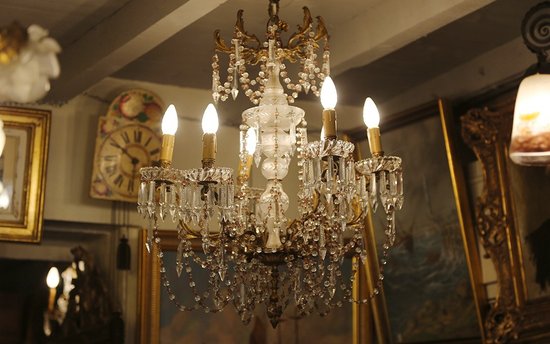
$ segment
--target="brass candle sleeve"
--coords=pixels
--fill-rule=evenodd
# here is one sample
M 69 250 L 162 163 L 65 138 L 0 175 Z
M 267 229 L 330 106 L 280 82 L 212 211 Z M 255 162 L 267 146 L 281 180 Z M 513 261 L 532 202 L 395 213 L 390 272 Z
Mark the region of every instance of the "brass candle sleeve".
M 324 109 L 322 115 L 322 119 L 324 131 L 325 138 L 328 139 L 335 139 L 337 138 L 336 129 L 337 131 L 336 116 L 336 111 L 332 109 Z
M 48 311 L 51 312 L 54 310 L 55 304 L 56 292 L 56 288 L 50 288 L 49 293 Z
M 383 153 L 380 136 L 380 130 L 377 126 L 372 128 L 368 128 L 367 131 L 368 138 L 370 151 L 373 156 L 381 156 L 384 154 Z
M 168 166 L 171 164 L 172 160 L 175 140 L 175 135 L 171 135 L 165 134 L 162 137 L 162 144 L 161 148 L 160 161 L 162 166 Z
M 216 134 L 214 133 L 204 133 L 203 136 L 203 148 L 202 163 L 204 168 L 209 168 L 213 166 L 215 159 L 217 151 L 217 147 Z

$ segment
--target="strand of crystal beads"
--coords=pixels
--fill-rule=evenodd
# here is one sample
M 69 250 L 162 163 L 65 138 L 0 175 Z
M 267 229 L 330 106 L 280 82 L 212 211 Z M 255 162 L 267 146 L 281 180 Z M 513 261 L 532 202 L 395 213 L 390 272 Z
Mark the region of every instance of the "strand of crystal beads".
M 298 173 L 300 184 L 300 189 L 298 195 L 299 203 L 300 214 L 306 214 L 313 211 L 315 202 L 312 202 L 314 195 L 313 191 L 315 178 L 313 172 L 313 161 L 308 156 L 308 142 L 306 125 L 305 121 L 302 122 L 303 128 L 299 128 L 297 135 L 297 141 L 298 163 L 299 169 Z
M 192 273 L 191 261 L 197 258 L 189 243 L 185 244 L 185 250 L 184 257 L 189 259 L 183 259 L 184 270 L 188 279 L 188 286 L 194 296 L 194 302 L 193 306 L 186 306 L 178 300 L 172 288 L 172 284 L 166 272 L 164 257 L 164 253 L 161 244 L 161 240 L 158 234 L 158 229 L 155 229 L 155 241 L 158 251 L 157 255 L 159 259 L 160 265 L 161 281 L 167 292 L 169 298 L 176 306 L 180 311 L 189 311 L 201 308 L 207 313 L 215 313 L 220 311 L 230 302 L 231 289 L 232 283 L 227 279 L 226 284 L 223 294 L 220 294 L 220 286 L 214 281 L 218 278 L 215 272 L 210 272 L 209 285 L 215 285 L 212 293 L 208 291 L 200 294 Z M 211 301 L 214 307 L 204 302 L 209 299 L 212 295 Z M 200 266 L 206 268 L 205 264 Z
M 358 299 L 350 298 L 349 301 L 360 304 L 365 304 L 369 302 L 377 295 L 378 295 L 383 287 L 383 283 L 384 277 L 385 267 L 389 261 L 389 253 L 395 242 L 395 232 L 390 234 L 389 227 L 394 227 L 393 220 L 393 216 L 387 216 L 387 223 L 385 233 L 385 241 L 382 247 L 382 255 L 379 262 L 379 274 L 374 282 L 374 287 L 367 297 L 363 299 Z M 356 261 L 353 268 L 352 276 L 350 280 L 353 282 L 358 269 L 358 261 Z
M 219 89 L 220 85 L 219 64 L 219 59 L 217 54 L 214 54 L 212 58 L 212 95 L 215 102 L 217 103 L 220 98 L 220 91 Z

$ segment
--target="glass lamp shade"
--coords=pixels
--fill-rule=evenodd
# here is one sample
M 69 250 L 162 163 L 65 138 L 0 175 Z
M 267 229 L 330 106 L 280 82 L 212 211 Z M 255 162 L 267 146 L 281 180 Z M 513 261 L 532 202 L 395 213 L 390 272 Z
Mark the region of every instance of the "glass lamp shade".
M 550 75 L 546 74 L 536 74 L 526 78 L 521 82 L 516 99 L 510 150 L 510 157 L 514 163 L 524 165 L 546 165 L 550 164 Z

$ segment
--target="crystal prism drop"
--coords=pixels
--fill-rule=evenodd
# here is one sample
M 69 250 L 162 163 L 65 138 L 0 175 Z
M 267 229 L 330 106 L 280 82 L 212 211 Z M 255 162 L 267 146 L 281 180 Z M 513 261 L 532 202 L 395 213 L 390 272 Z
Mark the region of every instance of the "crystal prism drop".
M 142 206 L 147 202 L 147 184 L 146 182 L 142 182 L 140 185 L 140 187 L 138 197 L 138 206 L 139 204 L 138 210 L 141 210 Z
M 184 242 L 182 239 L 178 245 L 176 259 L 176 269 L 177 275 L 179 278 L 183 269 L 183 258 Z
M 226 268 L 224 267 L 220 267 L 218 271 L 218 273 L 220 277 L 221 281 L 224 281 L 225 280 L 226 272 Z
M 254 162 L 256 166 L 256 168 L 258 168 L 261 161 L 261 155 L 259 150 L 257 148 L 256 151 L 254 155 Z
M 232 88 L 231 93 L 233 99 L 234 101 L 237 97 L 239 92 L 237 88 Z
M 152 241 L 148 238 L 147 237 L 145 245 L 147 250 L 148 254 L 150 254 L 152 250 Z
M 155 181 L 151 181 L 150 183 L 149 181 L 149 188 L 147 206 L 147 212 L 149 216 L 149 218 L 153 218 L 156 209 L 155 208 L 155 196 L 156 186 Z
M 176 222 L 176 212 L 177 206 L 176 201 L 177 203 L 176 186 L 172 185 L 169 190 L 170 190 L 169 199 L 169 211 L 173 222 Z
M 164 220 L 165 214 L 166 208 L 165 210 L 166 200 L 166 187 L 167 187 L 165 183 L 162 183 L 159 189 L 160 189 L 159 194 L 159 203 L 158 201 L 159 207 L 159 215 L 162 220 Z
M 324 260 L 325 260 L 326 255 L 327 251 L 327 249 L 323 246 L 319 251 L 321 259 Z
M 330 276 L 330 282 L 329 280 L 330 290 L 329 288 L 330 297 L 333 298 L 335 294 L 336 290 L 336 284 L 334 270 L 332 270 Z
M 147 233 L 146 246 L 148 253 L 151 253 L 152 251 L 153 230 L 153 221 L 151 218 L 149 221 L 149 225 L 147 228 Z

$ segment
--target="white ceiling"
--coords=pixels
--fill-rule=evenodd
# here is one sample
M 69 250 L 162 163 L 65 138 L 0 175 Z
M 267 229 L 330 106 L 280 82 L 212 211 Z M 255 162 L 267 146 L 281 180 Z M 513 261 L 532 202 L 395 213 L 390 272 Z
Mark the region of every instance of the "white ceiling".
M 211 57 L 213 50 L 213 31 L 219 28 L 226 39 L 230 38 L 238 9 L 243 9 L 246 30 L 262 38 L 267 18 L 267 0 L 84 0 L 0 0 L 0 25 L 5 25 L 16 19 L 24 25 L 36 23 L 50 30 L 51 35 L 59 41 L 64 51 L 60 56 L 62 75 L 53 84 L 48 100 L 67 100 L 81 93 L 107 76 L 207 89 L 211 86 Z M 388 99 L 429 79 L 444 73 L 457 65 L 511 40 L 520 35 L 519 25 L 526 10 L 539 1 L 533 0 L 281 0 L 280 17 L 288 23 L 292 32 L 302 22 L 302 6 L 308 6 L 313 16 L 322 15 L 330 34 L 332 73 L 338 88 L 344 91 L 343 102 L 359 106 L 364 94 L 375 94 L 383 99 Z

